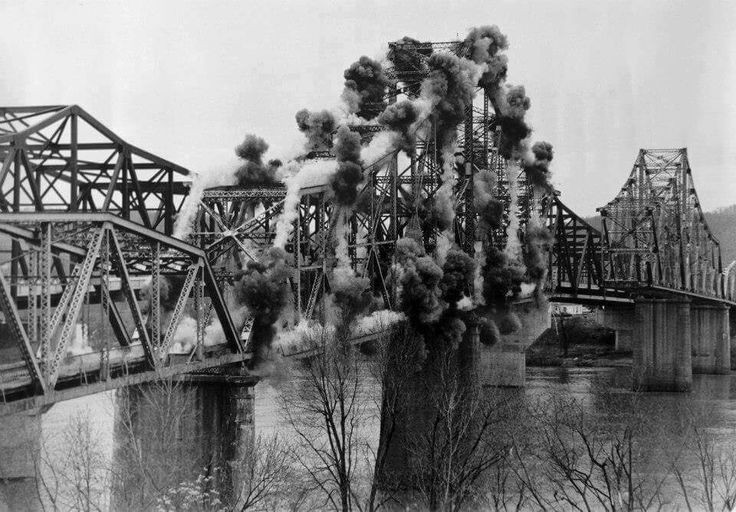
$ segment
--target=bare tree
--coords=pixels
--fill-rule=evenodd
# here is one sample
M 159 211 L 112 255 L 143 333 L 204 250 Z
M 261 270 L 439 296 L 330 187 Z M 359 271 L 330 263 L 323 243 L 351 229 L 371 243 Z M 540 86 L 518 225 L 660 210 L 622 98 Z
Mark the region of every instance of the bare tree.
M 87 512 L 108 510 L 109 505 L 110 461 L 102 446 L 99 438 L 91 423 L 87 411 L 74 415 L 59 436 L 42 438 L 40 448 L 36 453 L 34 464 L 36 472 L 36 482 L 39 500 L 43 510 L 77 510 Z
M 253 510 L 271 510 L 292 508 L 300 502 L 298 494 L 294 494 L 294 488 L 289 485 L 295 482 L 294 470 L 291 463 L 291 448 L 275 433 L 269 437 L 258 435 L 254 437 L 253 441 L 237 460 L 231 462 L 234 474 L 238 483 L 236 490 L 236 498 L 233 510 L 242 512 Z
M 736 451 L 732 448 L 725 448 L 718 443 L 718 436 L 704 425 L 704 414 L 698 414 L 692 410 L 687 410 L 685 414 L 685 442 L 688 447 L 694 448 L 696 467 L 695 471 L 685 472 L 683 457 L 678 457 L 673 460 L 670 466 L 681 495 L 688 510 L 727 511 L 736 509 Z
M 539 404 L 536 412 L 532 413 L 536 422 L 534 435 L 538 440 L 531 453 L 517 450 L 517 473 L 525 483 L 530 496 L 539 507 L 546 510 L 590 510 L 625 511 L 661 509 L 664 504 L 661 490 L 667 475 L 646 477 L 639 467 L 647 453 L 641 447 L 642 435 L 647 425 L 644 415 L 634 417 L 620 426 L 605 425 L 602 429 L 600 419 L 587 413 L 580 403 L 573 399 L 551 396 Z
M 488 483 L 489 471 L 501 461 L 506 447 L 498 431 L 505 408 L 503 402 L 491 392 L 484 395 L 473 378 L 468 376 L 473 370 L 458 363 L 458 350 L 448 345 L 444 350 L 434 347 L 435 353 L 430 355 L 424 371 L 433 372 L 431 377 L 425 375 L 416 380 L 425 386 L 424 394 L 428 404 L 429 416 L 420 420 L 427 428 L 418 425 L 415 440 L 409 445 L 414 476 L 414 488 L 418 490 L 422 503 L 431 510 L 454 511 L 482 500 L 482 487 Z
M 192 481 L 209 461 L 202 461 L 197 465 L 192 459 L 196 441 L 185 444 L 180 442 L 185 427 L 194 423 L 192 419 L 196 413 L 192 396 L 184 392 L 180 384 L 172 380 L 166 380 L 138 387 L 122 388 L 117 391 L 115 433 L 116 440 L 114 457 L 113 508 L 123 510 L 152 510 L 160 499 L 183 482 Z M 211 476 L 208 470 L 204 476 Z
M 355 509 L 362 510 L 363 505 L 356 476 L 363 446 L 359 429 L 361 423 L 365 418 L 365 401 L 361 395 L 363 388 L 359 363 L 355 348 L 349 342 L 349 337 L 327 329 L 323 329 L 306 341 L 315 354 L 303 363 L 303 376 L 282 396 L 286 418 L 294 430 L 301 446 L 294 454 L 296 461 L 308 477 L 308 490 L 319 494 L 322 500 L 316 506 L 320 508 L 328 506 L 336 510 L 348 511 Z

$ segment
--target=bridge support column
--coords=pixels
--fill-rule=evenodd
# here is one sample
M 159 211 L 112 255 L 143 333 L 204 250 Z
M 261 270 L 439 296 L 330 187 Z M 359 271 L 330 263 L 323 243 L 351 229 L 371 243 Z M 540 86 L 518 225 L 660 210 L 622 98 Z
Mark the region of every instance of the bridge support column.
M 134 509 L 135 505 L 146 501 L 148 495 L 175 488 L 181 482 L 193 482 L 200 475 L 207 477 L 207 489 L 216 490 L 225 504 L 231 503 L 238 480 L 236 462 L 254 441 L 254 389 L 257 379 L 234 372 L 233 374 L 180 376 L 172 383 L 143 385 L 121 391 L 118 396 L 114 463 L 123 477 L 113 485 L 113 508 L 123 510 Z M 145 475 L 141 474 L 140 468 L 146 468 Z
M 36 463 L 40 452 L 41 430 L 41 414 L 20 413 L 16 415 L 0 418 L 0 512 L 31 511 L 43 510 L 38 499 Z
M 729 315 L 727 305 L 714 305 L 692 304 L 691 311 L 692 373 L 715 374 L 725 374 L 730 373 L 731 357 Z
M 634 308 L 618 307 L 607 306 L 605 309 L 598 309 L 596 315 L 598 323 L 607 328 L 615 331 L 615 350 L 618 352 L 631 352 L 633 349 L 635 314 Z
M 635 316 L 633 366 L 633 386 L 636 391 L 690 391 L 692 384 L 691 339 L 691 323 L 690 300 L 683 298 L 672 299 L 639 298 L 635 299 Z
M 447 448 L 447 426 L 462 424 L 466 427 L 463 438 L 453 440 L 457 443 L 471 442 L 473 429 L 473 415 L 479 400 L 485 400 L 479 385 L 479 338 L 478 327 L 466 322 L 467 329 L 457 350 L 441 343 L 435 344 L 426 339 L 424 345 L 411 347 L 408 354 L 406 344 L 400 343 L 390 349 L 388 356 L 388 367 L 383 384 L 383 399 L 378 453 L 385 458 L 379 476 L 381 487 L 397 494 L 399 499 L 402 493 L 415 488 L 417 483 L 441 455 L 431 455 L 432 446 Z M 407 374 L 409 368 L 415 369 Z
M 479 363 L 480 383 L 485 386 L 514 387 L 523 387 L 525 383 L 526 361 L 525 351 L 545 330 L 551 326 L 551 312 L 549 304 L 539 305 L 532 301 L 514 305 L 514 313 L 519 319 L 522 326 L 514 332 L 503 336 L 499 342 L 492 345 L 480 344 L 480 358 Z

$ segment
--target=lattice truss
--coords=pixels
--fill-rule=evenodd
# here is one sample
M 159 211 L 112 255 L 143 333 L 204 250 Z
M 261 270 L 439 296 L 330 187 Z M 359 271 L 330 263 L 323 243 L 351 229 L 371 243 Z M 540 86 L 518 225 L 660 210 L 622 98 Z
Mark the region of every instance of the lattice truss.
M 603 295 L 614 296 L 622 295 L 619 291 L 605 287 L 603 283 L 601 261 L 601 233 L 561 202 L 557 195 L 545 201 L 546 225 L 554 236 L 553 248 L 549 253 L 549 268 L 545 290 L 552 297 L 586 300 L 592 300 Z
M 109 214 L 51 213 L 4 214 L 0 216 L 0 242 L 5 248 L 13 241 L 19 245 L 22 260 L 27 267 L 21 275 L 10 274 L 12 259 L 20 257 L 7 250 L 0 253 L 0 303 L 12 344 L 3 348 L 1 391 L 5 399 L 19 393 L 25 395 L 101 380 L 122 379 L 134 374 L 151 370 L 157 373 L 188 371 L 187 365 L 193 364 L 192 369 L 222 363 L 217 357 L 244 352 L 203 250 Z M 214 320 L 223 327 L 207 335 L 205 329 Z
M 181 167 L 127 143 L 80 107 L 73 105 L 40 107 L 0 107 L 0 210 L 4 212 L 46 211 L 93 212 L 111 212 L 149 228 L 172 234 L 175 216 L 189 190 L 189 171 Z
M 436 194 L 441 185 L 442 163 L 432 127 L 419 132 L 413 154 L 395 151 L 364 163 L 364 179 L 355 208 L 348 218 L 348 251 L 352 265 L 358 275 L 369 277 L 375 293 L 383 298 L 385 307 L 391 308 L 392 286 L 387 281 L 396 240 L 404 236 L 412 236 L 422 241 L 429 252 L 434 250 L 439 233 L 434 229 L 423 228 L 421 205 Z M 456 244 L 471 255 L 485 244 L 505 245 L 510 215 L 518 215 L 522 231 L 532 215 L 545 219 L 551 204 L 550 198 L 535 197 L 519 165 L 509 165 L 497 152 L 500 128 L 496 126 L 489 99 L 479 87 L 473 107 L 467 109 L 465 121 L 459 125 L 455 172 L 457 179 L 453 192 L 456 216 L 451 235 Z M 205 191 L 195 224 L 194 239 L 206 249 L 221 284 L 232 285 L 235 274 L 248 259 L 257 259 L 262 251 L 273 244 L 276 223 L 283 209 L 286 193 L 285 187 L 243 189 L 235 187 L 221 187 Z M 297 218 L 292 227 L 286 249 L 293 259 L 294 273 L 291 282 L 296 313 L 302 318 L 319 317 L 321 300 L 330 289 L 330 273 L 334 265 L 336 220 L 338 210 L 332 202 L 330 183 L 323 183 L 301 191 Z M 473 203 L 475 174 L 485 169 L 496 175 L 494 195 L 505 203 L 504 225 L 495 231 L 481 232 Z M 420 66 L 415 70 L 386 69 L 386 73 L 396 81 L 382 102 L 375 105 L 363 105 L 362 109 L 382 111 L 388 103 L 417 97 L 427 69 Z M 419 63 L 434 51 L 444 50 L 459 53 L 465 51 L 460 42 L 411 44 L 401 49 L 413 53 Z M 384 129 L 378 124 L 351 125 L 366 145 Z M 305 159 L 335 159 L 330 151 L 314 151 L 306 155 Z M 512 209 L 510 187 L 515 185 L 517 205 Z M 390 43 L 389 47 L 400 47 L 401 43 Z
M 661 150 L 641 149 L 629 177 L 616 198 L 599 210 L 603 219 L 603 254 L 604 278 L 607 283 L 618 287 L 645 282 L 652 285 L 719 297 L 723 292 L 720 278 L 722 267 L 719 242 L 712 234 L 705 220 L 693 181 L 686 148 Z
M 139 380 L 223 363 L 223 359 L 239 361 L 247 358 L 203 250 L 170 237 L 176 216 L 190 188 L 190 173 L 185 169 L 127 143 L 78 106 L 0 107 L 0 297 L 4 320 L 0 337 L 0 396 L 7 400 L 61 389 L 85 381 L 121 382 L 136 374 Z M 176 332 L 182 322 L 193 331 L 185 343 Z

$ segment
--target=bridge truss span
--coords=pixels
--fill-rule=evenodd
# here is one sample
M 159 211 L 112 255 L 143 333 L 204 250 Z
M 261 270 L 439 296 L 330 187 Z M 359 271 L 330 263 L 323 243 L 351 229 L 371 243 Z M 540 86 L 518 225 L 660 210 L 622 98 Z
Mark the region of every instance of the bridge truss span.
M 724 298 L 723 271 L 719 243 L 707 225 L 695 187 L 686 148 L 674 149 L 641 149 L 629 177 L 615 198 L 599 210 L 602 218 L 603 236 L 602 257 L 604 274 L 603 279 L 607 286 L 624 289 L 643 285 L 715 298 Z

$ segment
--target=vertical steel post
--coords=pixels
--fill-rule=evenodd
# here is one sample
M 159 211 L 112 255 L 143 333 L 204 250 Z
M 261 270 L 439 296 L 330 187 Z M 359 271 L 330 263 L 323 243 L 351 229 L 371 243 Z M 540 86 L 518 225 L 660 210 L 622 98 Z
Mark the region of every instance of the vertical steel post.
M 75 112 L 71 114 L 71 151 L 69 165 L 71 173 L 70 184 L 70 210 L 73 212 L 77 211 L 78 193 L 78 117 Z
M 474 151 L 473 128 L 473 103 L 466 109 L 464 142 L 465 164 L 465 180 L 466 184 L 464 202 L 464 226 L 465 230 L 464 235 L 464 250 L 468 255 L 473 256 L 475 251 L 476 225 L 474 201 L 473 195 L 474 173 Z
M 156 351 L 160 346 L 160 312 L 160 242 L 152 242 L 152 260 L 151 283 L 150 325 L 151 329 L 151 343 Z

